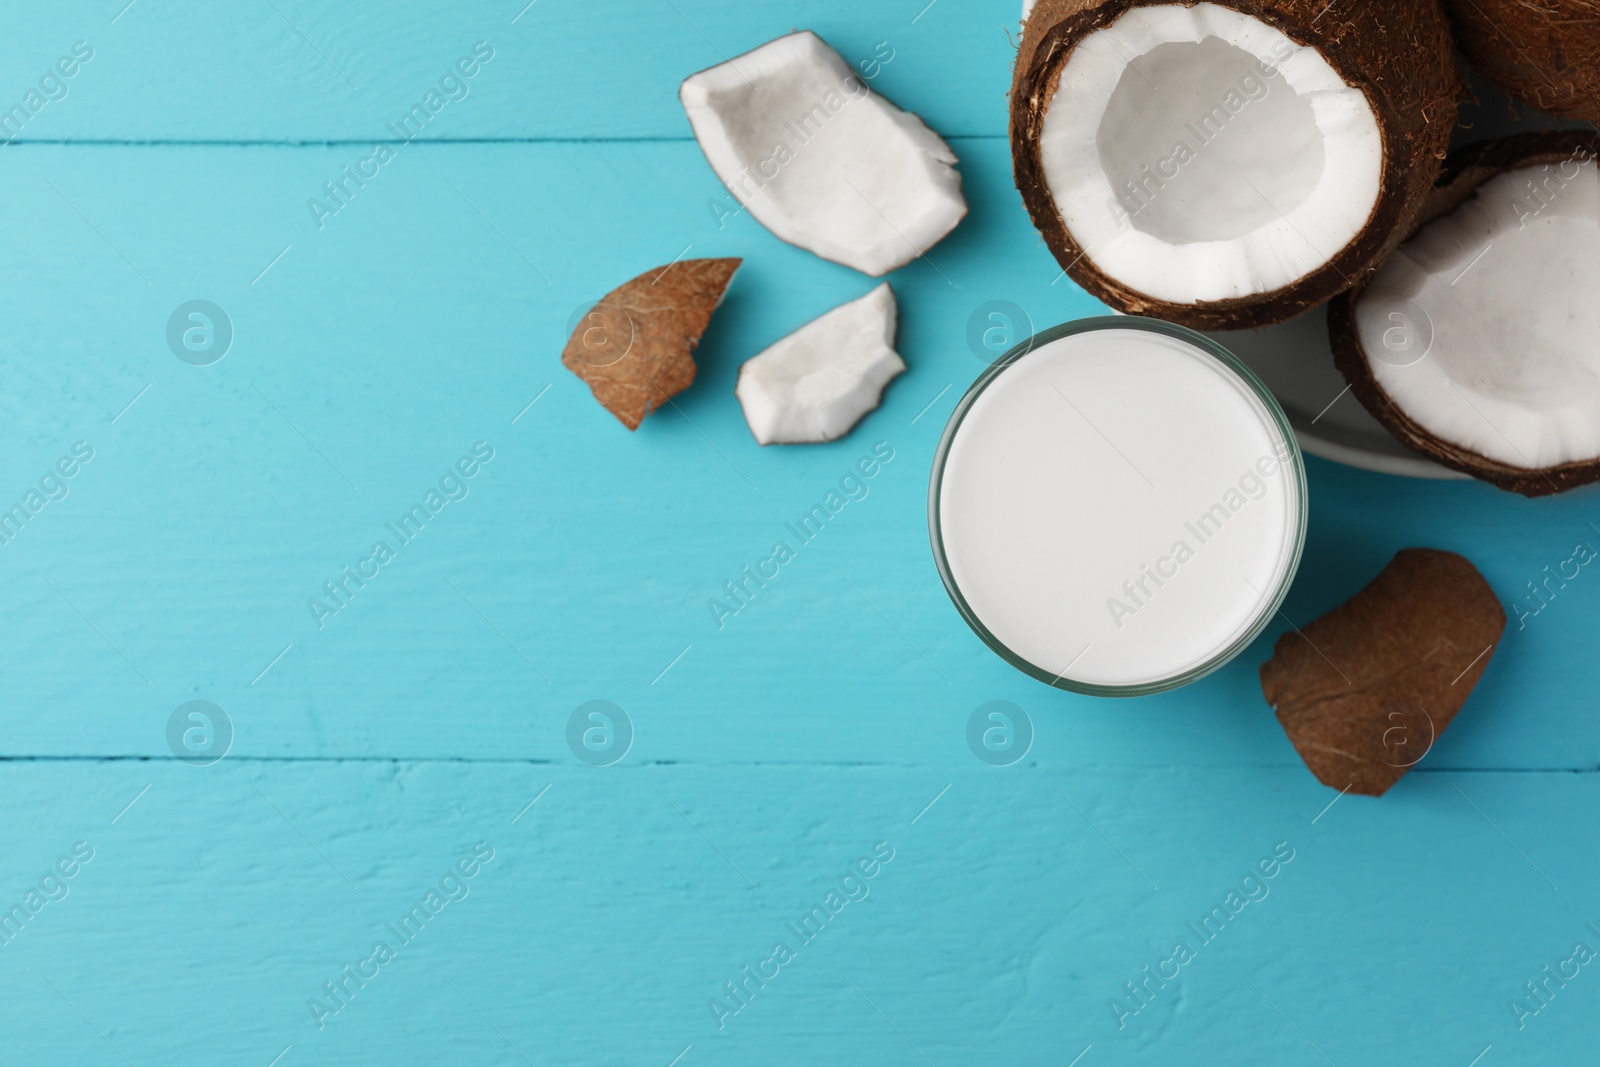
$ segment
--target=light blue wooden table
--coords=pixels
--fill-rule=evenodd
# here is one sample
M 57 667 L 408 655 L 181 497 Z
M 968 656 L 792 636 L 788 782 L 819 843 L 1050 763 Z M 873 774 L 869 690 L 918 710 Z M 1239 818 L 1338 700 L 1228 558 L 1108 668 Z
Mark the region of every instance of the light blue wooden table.
M 964 341 L 969 317 L 986 300 L 1013 300 L 1041 326 L 1101 310 L 1058 273 L 1011 188 L 1004 127 L 1013 0 L 755 4 L 716 0 L 472 4 L 77 0 L 5 7 L 0 107 L 23 106 L 0 157 L 0 502 L 29 516 L 1 547 L 1 901 L 0 1008 L 5 1064 L 902 1064 L 1537 1064 L 1590 1062 L 1600 1035 L 1600 968 L 1546 980 L 1600 924 L 1598 577 L 1585 571 L 1499 648 L 1478 692 L 1423 763 L 1384 799 L 1339 798 L 1306 772 L 1260 696 L 1255 673 L 1283 622 L 1232 667 L 1175 695 L 1112 704 L 1052 691 L 1006 668 L 962 625 L 939 584 L 926 543 L 924 484 L 944 418 L 983 365 Z M 815 28 L 852 61 L 890 52 L 874 85 L 952 139 L 972 213 L 929 258 L 894 275 L 909 371 L 855 434 L 830 446 L 759 450 L 730 394 L 739 362 L 872 283 L 715 210 L 724 196 L 675 102 L 680 78 L 794 27 Z M 1302 623 L 1351 595 L 1401 546 L 1428 545 L 1465 552 L 1507 601 L 1600 533 L 1594 492 L 1531 503 L 1476 484 L 1412 483 L 1311 461 L 1311 541 L 1286 615 Z M 557 361 L 573 313 L 624 279 L 684 253 L 747 260 L 703 347 L 694 388 L 630 436 Z M 719 629 L 705 603 L 880 441 L 893 461 L 749 606 Z M 493 58 L 332 217 L 307 206 L 480 41 Z M 306 606 L 477 447 L 479 459 L 439 513 L 320 625 Z M 1035 736 L 1024 760 L 995 768 L 968 750 L 967 719 L 990 699 L 1025 708 Z M 575 708 L 611 700 L 631 722 L 631 748 L 609 767 L 580 761 L 567 739 Z M 196 699 L 222 708 L 233 736 L 220 762 L 175 759 L 168 724 Z M 223 308 L 233 334 L 224 358 L 174 356 L 167 321 L 193 299 Z M 1292 856 L 1209 944 L 1187 933 L 1273 850 Z M 1199 946 L 1176 979 L 1146 982 L 1182 937 Z M 1533 980 L 1551 991 L 1537 1015 L 1509 1007 Z M 1140 1012 L 1110 1007 L 1129 982 L 1147 983 Z M 807 941 L 790 929 L 817 906 L 829 921 Z

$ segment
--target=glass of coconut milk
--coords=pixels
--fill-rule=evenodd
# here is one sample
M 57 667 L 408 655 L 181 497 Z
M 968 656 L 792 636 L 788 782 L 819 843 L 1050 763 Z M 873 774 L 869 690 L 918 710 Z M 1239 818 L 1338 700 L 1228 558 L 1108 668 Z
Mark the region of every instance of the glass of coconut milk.
M 1261 382 L 1224 348 L 1201 334 L 1158 320 L 1118 316 L 1083 320 L 1044 331 L 1009 351 L 977 380 L 954 411 L 935 456 L 929 495 L 930 533 L 937 566 L 955 606 L 975 632 L 1011 665 L 1058 688 L 1099 696 L 1140 696 L 1186 685 L 1231 661 L 1257 637 L 1279 608 L 1296 571 L 1304 543 L 1307 516 L 1305 466 L 1285 414 Z

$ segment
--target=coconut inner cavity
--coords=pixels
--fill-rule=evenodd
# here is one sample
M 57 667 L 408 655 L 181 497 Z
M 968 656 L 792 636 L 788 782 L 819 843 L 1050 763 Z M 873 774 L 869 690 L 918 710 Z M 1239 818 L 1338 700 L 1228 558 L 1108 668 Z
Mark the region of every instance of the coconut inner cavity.
M 1327 161 L 1311 102 L 1289 90 L 1277 72 L 1263 76 L 1253 55 L 1213 36 L 1197 44 L 1175 41 L 1159 45 L 1125 69 L 1109 101 L 1096 136 L 1101 165 L 1127 210 L 1132 227 L 1172 243 L 1234 240 L 1299 207 L 1315 191 Z
M 1211 4 L 1137 6 L 1081 41 L 1068 58 L 1044 120 L 1040 149 L 1046 181 L 1063 222 L 1088 259 L 1108 277 L 1146 296 L 1175 303 L 1195 303 L 1253 296 L 1288 286 L 1327 263 L 1363 231 L 1378 199 L 1383 160 L 1382 139 L 1371 107 L 1362 91 L 1347 85 L 1319 53 L 1249 15 Z
M 1411 419 L 1438 439 L 1514 468 L 1539 469 L 1600 457 L 1600 280 L 1600 174 L 1594 162 L 1568 159 L 1513 169 L 1489 179 L 1455 211 L 1432 222 L 1400 248 L 1364 292 L 1354 311 L 1360 342 L 1376 382 Z

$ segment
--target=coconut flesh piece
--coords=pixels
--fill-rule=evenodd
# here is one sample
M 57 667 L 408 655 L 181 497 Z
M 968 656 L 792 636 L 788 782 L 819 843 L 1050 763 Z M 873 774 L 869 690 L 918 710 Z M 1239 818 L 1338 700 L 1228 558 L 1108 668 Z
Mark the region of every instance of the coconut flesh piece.
M 1600 460 L 1600 186 L 1593 153 L 1504 170 L 1477 186 L 1476 194 L 1428 225 L 1406 242 L 1355 300 L 1353 321 L 1368 375 L 1413 426 L 1401 438 L 1416 446 L 1420 437 L 1434 437 L 1449 447 L 1440 460 L 1519 491 L 1541 495 L 1559 487 L 1546 476 L 1525 473 Z M 1570 471 L 1556 481 L 1593 480 L 1600 472 L 1576 479 Z M 1506 473 L 1478 469 L 1494 465 L 1514 470 Z
M 897 305 L 888 282 L 864 296 L 832 310 L 790 334 L 742 365 L 735 391 L 751 430 L 760 445 L 826 442 L 842 437 L 879 404 L 886 383 L 906 370 L 906 364 L 893 348 L 897 324 Z
M 1068 59 L 1042 127 L 1041 158 L 1050 193 L 1072 238 L 1111 281 L 1159 301 L 1186 304 L 1242 299 L 1283 289 L 1326 264 L 1364 230 L 1379 198 L 1384 156 L 1378 123 L 1363 91 L 1347 84 L 1314 48 L 1297 45 L 1276 28 L 1243 13 L 1209 3 L 1135 7 L 1083 40 Z
M 875 94 L 837 53 L 810 30 L 788 35 L 686 79 L 679 92 L 696 138 L 715 172 L 742 206 L 780 239 L 876 277 L 917 259 L 952 230 L 966 213 L 954 152 L 919 119 Z

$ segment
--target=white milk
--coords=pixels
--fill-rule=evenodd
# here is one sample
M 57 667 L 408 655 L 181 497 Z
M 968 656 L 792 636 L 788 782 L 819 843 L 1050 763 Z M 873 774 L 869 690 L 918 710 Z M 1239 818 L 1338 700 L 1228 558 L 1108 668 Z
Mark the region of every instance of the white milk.
M 1304 537 L 1303 475 L 1298 454 L 1262 398 L 1225 362 L 1177 335 L 1115 324 L 1043 343 L 997 375 L 947 433 L 942 475 L 936 466 L 936 545 L 942 540 L 949 577 L 982 630 L 1045 677 L 1056 676 L 1070 687 L 1155 687 L 1215 665 L 1267 622 L 1292 576 Z

